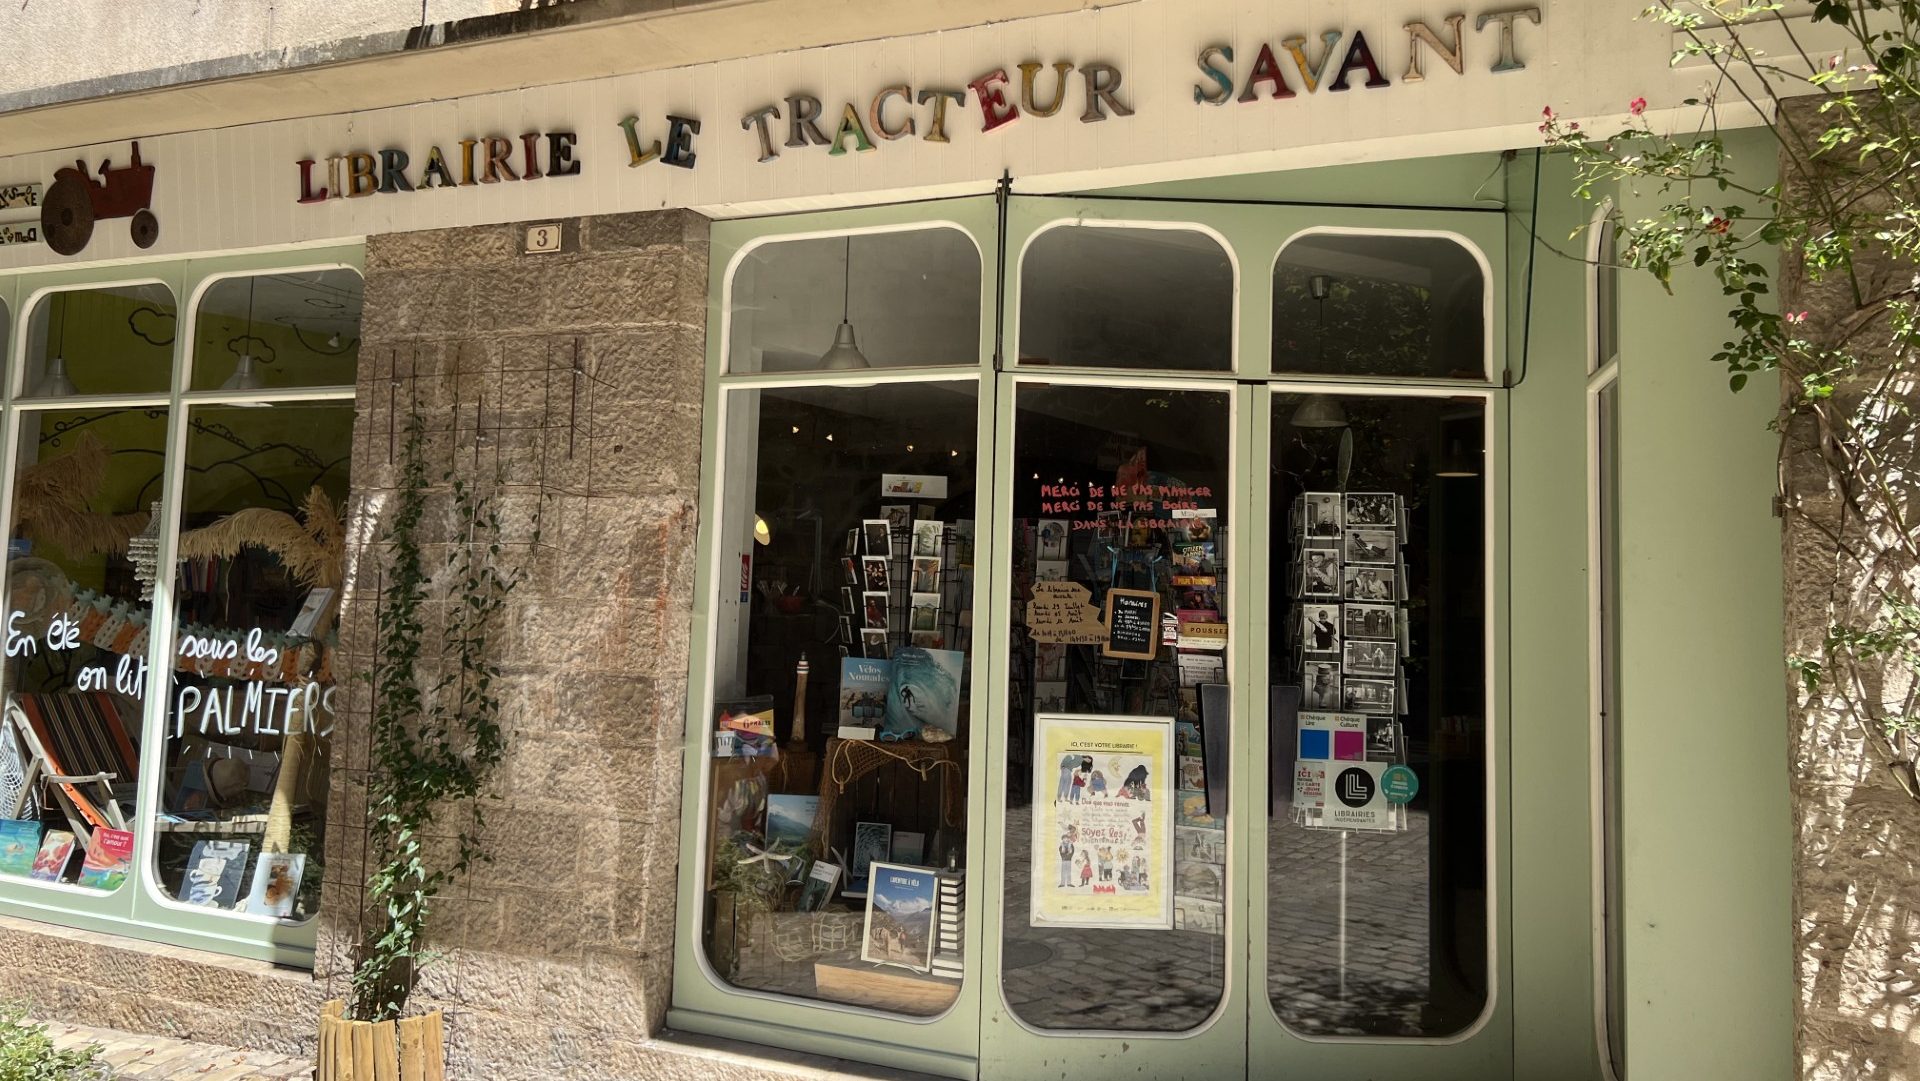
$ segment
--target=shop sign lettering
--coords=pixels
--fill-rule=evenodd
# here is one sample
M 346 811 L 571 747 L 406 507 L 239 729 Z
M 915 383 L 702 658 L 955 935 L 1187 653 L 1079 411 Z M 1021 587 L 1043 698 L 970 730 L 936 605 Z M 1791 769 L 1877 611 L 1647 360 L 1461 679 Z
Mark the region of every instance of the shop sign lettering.
M 1067 100 L 1072 83 L 1079 82 L 1084 106 L 1077 118 L 1088 124 L 1135 112 L 1119 96 L 1123 75 L 1115 65 L 1099 62 L 1081 63 L 1074 80 L 1075 64 L 1063 60 L 1047 64 L 1030 61 L 1017 64 L 1018 84 L 1004 66 L 982 73 L 961 87 L 894 84 L 879 89 L 871 98 L 844 102 L 838 114 L 826 114 L 819 97 L 803 93 L 787 94 L 783 104 L 766 104 L 743 115 L 741 129 L 754 133 L 761 163 L 777 160 L 782 150 L 826 146 L 828 155 L 843 156 L 849 148 L 862 152 L 876 151 L 878 143 L 916 137 L 923 142 L 948 143 L 949 107 L 964 111 L 970 94 L 980 113 L 980 131 L 991 132 L 1026 115 L 1045 119 L 1058 114 Z M 821 122 L 835 125 L 830 138 Z M 776 130 L 784 130 L 784 137 L 776 147 Z
M 456 141 L 457 154 L 450 156 L 437 144 L 430 146 L 417 172 L 409 175 L 415 164 L 407 150 L 393 147 L 380 149 L 377 153 L 357 151 L 298 160 L 299 194 L 297 202 L 304 204 L 375 195 L 579 175 L 580 163 L 573 158 L 577 135 L 568 131 L 534 132 L 522 133 L 517 141 L 499 136 L 471 137 Z M 316 183 L 315 166 L 325 162 L 325 175 Z
M 1365 75 L 1360 85 L 1373 90 L 1391 85 L 1363 31 L 1323 30 L 1312 46 L 1304 34 L 1281 38 L 1277 52 L 1272 42 L 1263 42 L 1243 75 L 1235 73 L 1236 54 L 1232 46 L 1216 44 L 1202 49 L 1195 60 L 1204 80 L 1192 87 L 1193 102 L 1206 105 L 1290 99 L 1320 91 L 1339 92 L 1350 90 L 1355 75 Z M 1424 21 L 1406 22 L 1406 61 L 1399 80 L 1406 84 L 1426 79 L 1425 60 L 1429 52 L 1457 75 L 1464 74 L 1468 55 L 1476 38 L 1464 33 L 1465 14 L 1454 14 L 1443 19 L 1440 32 Z M 1541 10 L 1538 6 L 1483 12 L 1474 18 L 1474 33 L 1481 41 L 1491 32 L 1495 44 L 1488 70 L 1497 73 L 1524 70 L 1516 34 L 1518 23 L 1541 24 Z

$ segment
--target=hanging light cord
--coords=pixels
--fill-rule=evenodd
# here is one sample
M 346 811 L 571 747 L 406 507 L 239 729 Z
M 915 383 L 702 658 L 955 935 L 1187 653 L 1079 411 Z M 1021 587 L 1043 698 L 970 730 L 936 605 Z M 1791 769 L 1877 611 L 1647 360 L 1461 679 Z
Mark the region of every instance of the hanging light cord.
M 850 323 L 850 277 L 851 255 L 851 234 L 846 239 L 846 255 L 843 265 L 843 324 Z
M 255 290 L 257 283 L 257 276 L 249 276 L 249 302 L 245 336 L 242 342 L 242 354 L 245 355 L 249 350 L 248 343 L 251 339 L 252 324 L 254 309 Z

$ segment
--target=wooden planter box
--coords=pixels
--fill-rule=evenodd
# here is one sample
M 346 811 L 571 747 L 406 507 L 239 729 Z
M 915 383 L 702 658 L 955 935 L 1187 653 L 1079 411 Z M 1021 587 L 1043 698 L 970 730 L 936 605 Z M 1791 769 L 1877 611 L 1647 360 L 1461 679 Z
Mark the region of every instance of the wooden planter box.
M 320 1021 L 316 1081 L 445 1081 L 443 1015 L 437 1010 L 419 1016 L 377 1023 L 347 1020 L 343 1000 L 332 1000 L 324 1006 Z

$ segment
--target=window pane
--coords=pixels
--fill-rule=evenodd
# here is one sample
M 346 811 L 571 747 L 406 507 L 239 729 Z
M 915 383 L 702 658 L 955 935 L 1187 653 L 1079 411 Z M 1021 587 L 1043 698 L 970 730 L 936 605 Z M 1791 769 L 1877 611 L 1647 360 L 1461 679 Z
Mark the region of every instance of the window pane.
M 1600 226 L 1600 234 L 1597 244 L 1598 260 L 1595 273 L 1596 299 L 1596 346 L 1594 368 L 1604 365 L 1618 354 L 1618 296 L 1619 274 L 1617 265 L 1616 234 L 1612 221 L 1603 221 Z
M 1224 988 L 1227 770 L 1232 750 L 1226 673 L 1228 489 L 1232 421 L 1230 396 L 1220 392 L 1023 385 L 1018 389 L 1013 470 L 1012 613 L 1002 991 L 1013 1014 L 1036 1028 L 1174 1032 L 1200 1026 L 1218 1007 Z M 1165 643 L 1162 622 L 1170 616 L 1179 628 L 1178 644 Z
M 150 516 L 159 499 L 168 418 L 164 409 L 22 412 L 7 574 L 6 715 L 0 726 L 0 820 L 0 873 L 107 889 L 118 888 L 131 866 L 143 701 L 155 681 L 146 668 L 158 525 Z M 93 778 L 55 785 L 37 780 L 47 775 Z
M 1275 399 L 1273 493 L 1272 771 L 1270 784 L 1268 993 L 1279 1018 L 1296 1032 L 1314 1035 L 1442 1037 L 1471 1026 L 1487 999 L 1485 502 L 1481 474 L 1484 408 L 1476 401 L 1375 397 L 1287 396 Z
M 1140 369 L 1231 370 L 1233 357 L 1235 274 L 1229 254 L 1213 236 L 1191 229 L 1068 225 L 1045 230 L 1034 237 L 1020 257 L 1019 357 L 1021 363 Z
M 703 734 L 711 756 L 704 945 L 714 970 L 735 986 L 922 1016 L 941 1013 L 956 1000 L 965 963 L 958 948 L 959 893 L 967 864 L 965 751 L 972 722 L 969 688 L 972 628 L 977 384 L 968 382 L 729 392 L 725 485 L 718 521 L 723 579 L 716 602 L 715 711 Z
M 41 296 L 32 309 L 21 392 L 26 397 L 47 398 L 116 393 L 162 393 L 170 391 L 177 312 L 171 293 L 162 285 L 147 284 L 62 291 Z
M 175 588 L 178 624 L 169 690 L 162 797 L 155 824 L 157 881 L 171 895 L 192 905 L 292 920 L 308 919 L 316 910 L 322 878 L 339 589 L 344 563 L 343 509 L 347 494 L 353 407 L 349 402 L 201 408 L 191 411 Z
M 196 323 L 190 389 L 218 390 L 353 385 L 356 368 L 361 307 L 361 279 L 355 272 L 342 269 L 221 279 L 202 295 Z
M 728 370 L 734 373 L 979 364 L 980 358 L 981 255 L 969 235 L 949 227 L 771 242 L 753 248 L 741 260 L 731 279 Z
M 1469 250 L 1451 239 L 1424 236 L 1309 233 L 1287 244 L 1275 267 L 1272 357 L 1275 371 L 1352 375 L 1476 379 L 1485 378 L 1485 282 L 1481 266 Z
M 1615 1078 L 1625 1078 L 1625 999 L 1622 851 L 1622 732 L 1620 711 L 1619 496 L 1618 461 L 1618 381 L 1609 382 L 1599 393 L 1596 458 L 1599 472 L 1599 514 L 1595 527 L 1599 532 L 1600 608 L 1598 614 L 1599 678 L 1602 772 L 1603 923 L 1605 944 L 1606 1036 Z

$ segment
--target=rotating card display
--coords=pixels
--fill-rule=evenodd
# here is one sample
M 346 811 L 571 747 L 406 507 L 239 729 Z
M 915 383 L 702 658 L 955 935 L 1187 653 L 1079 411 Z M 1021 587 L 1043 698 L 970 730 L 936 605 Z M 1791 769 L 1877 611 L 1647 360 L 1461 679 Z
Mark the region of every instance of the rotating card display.
M 1300 680 L 1301 704 L 1295 731 L 1292 810 L 1298 823 L 1310 828 L 1392 831 L 1404 829 L 1408 777 L 1403 717 L 1407 711 L 1404 669 L 1408 648 L 1407 585 L 1402 549 L 1407 537 L 1406 500 L 1397 492 L 1309 492 L 1294 499 L 1289 526 L 1293 555 L 1288 567 L 1291 601 L 1284 626 L 1293 670 Z

